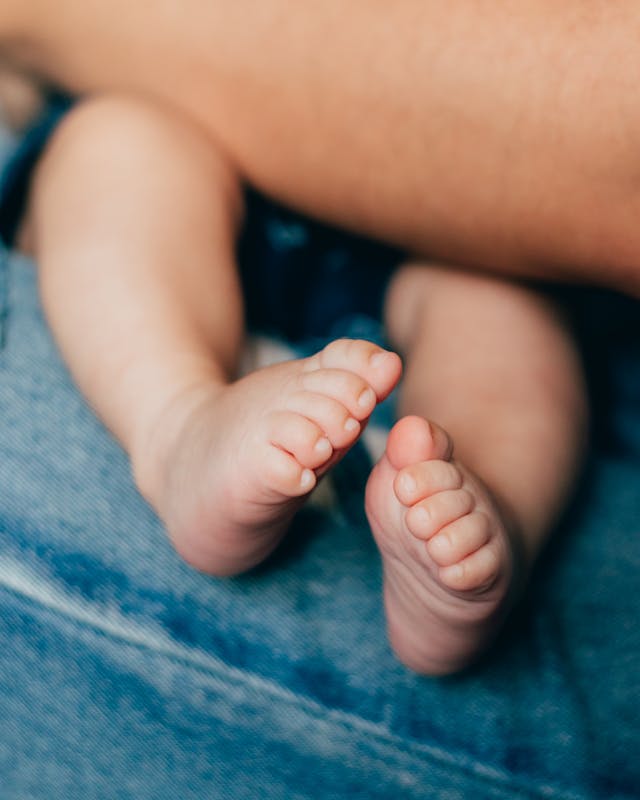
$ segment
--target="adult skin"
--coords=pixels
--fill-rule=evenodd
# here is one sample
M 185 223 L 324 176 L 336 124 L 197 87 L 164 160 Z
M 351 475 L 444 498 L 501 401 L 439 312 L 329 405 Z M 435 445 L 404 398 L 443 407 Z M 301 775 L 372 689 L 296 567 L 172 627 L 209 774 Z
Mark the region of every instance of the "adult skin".
M 4 0 L 0 16 L 0 43 L 30 66 L 70 90 L 84 92 L 124 88 L 142 90 L 180 107 L 215 136 L 247 181 L 272 196 L 318 217 L 448 262 L 487 267 L 518 276 L 591 281 L 640 294 L 640 162 L 638 144 L 640 131 L 639 62 L 640 13 L 634 0 L 499 0 L 441 4 L 438 0 L 358 0 L 300 4 L 281 0 L 237 0 L 233 3 L 168 0 L 160 4 L 119 0 Z

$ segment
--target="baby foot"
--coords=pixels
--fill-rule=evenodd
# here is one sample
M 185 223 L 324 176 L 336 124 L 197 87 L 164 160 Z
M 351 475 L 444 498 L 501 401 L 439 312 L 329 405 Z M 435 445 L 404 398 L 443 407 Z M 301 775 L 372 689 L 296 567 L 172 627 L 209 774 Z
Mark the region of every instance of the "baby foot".
M 391 392 L 401 375 L 400 357 L 362 340 L 337 340 L 310 358 L 286 362 L 258 370 L 230 385 L 207 384 L 180 395 L 154 427 L 153 465 L 137 470 L 139 487 L 165 523 L 177 551 L 194 567 L 217 576 L 240 573 L 259 563 L 276 547 L 296 512 L 322 476 L 355 443 L 375 406 Z
M 444 674 L 459 670 L 473 660 L 495 635 L 510 604 L 516 561 L 511 530 L 487 488 L 464 466 L 452 459 L 452 443 L 443 430 L 418 417 L 405 417 L 396 424 L 389 435 L 386 452 L 372 472 L 367 485 L 366 506 L 369 521 L 383 558 L 385 604 L 390 642 L 398 657 L 409 667 L 421 673 Z

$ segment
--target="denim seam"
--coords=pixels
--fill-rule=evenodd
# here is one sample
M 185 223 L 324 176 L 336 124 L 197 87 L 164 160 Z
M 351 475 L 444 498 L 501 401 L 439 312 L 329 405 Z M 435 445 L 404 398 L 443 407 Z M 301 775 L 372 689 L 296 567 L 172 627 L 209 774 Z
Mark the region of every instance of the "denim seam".
M 139 650 L 152 652 L 190 669 L 225 686 L 248 687 L 262 695 L 266 692 L 278 700 L 299 708 L 310 716 L 329 721 L 345 729 L 375 737 L 380 745 L 394 748 L 394 755 L 410 747 L 413 758 L 430 759 L 440 766 L 458 770 L 470 779 L 492 785 L 503 792 L 512 789 L 535 798 L 552 798 L 559 800 L 585 800 L 584 795 L 578 795 L 547 785 L 535 787 L 522 785 L 500 770 L 472 760 L 466 755 L 456 756 L 429 745 L 402 738 L 383 728 L 379 724 L 342 710 L 325 706 L 307 697 L 292 692 L 282 685 L 228 664 L 209 654 L 185 648 L 163 632 L 158 632 L 128 621 L 118 612 L 107 610 L 100 614 L 82 608 L 83 603 L 76 601 L 68 602 L 55 587 L 48 593 L 29 591 L 18 583 L 4 580 L 7 573 L 2 567 L 8 561 L 0 557 L 0 585 L 7 593 L 20 598 L 25 602 L 91 631 L 95 635 L 111 640 L 115 638 Z M 13 574 L 22 573 L 30 585 L 42 585 L 42 581 L 20 567 L 12 570 Z

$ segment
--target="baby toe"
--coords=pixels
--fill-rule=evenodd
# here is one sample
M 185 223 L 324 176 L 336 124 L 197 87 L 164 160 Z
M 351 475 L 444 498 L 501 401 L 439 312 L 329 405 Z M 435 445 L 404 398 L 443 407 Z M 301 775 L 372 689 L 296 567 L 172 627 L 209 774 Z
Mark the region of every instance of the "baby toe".
M 323 431 L 316 423 L 302 415 L 288 411 L 272 413 L 270 420 L 269 440 L 271 444 L 291 454 L 304 467 L 315 469 L 322 465 L 331 458 L 333 451 L 331 443 Z
M 442 491 L 410 507 L 406 513 L 405 520 L 408 529 L 417 538 L 425 540 L 429 539 L 445 526 L 470 513 L 475 505 L 475 499 L 468 491 L 461 489 Z
M 341 403 L 326 395 L 303 391 L 292 394 L 286 402 L 287 409 L 310 419 L 324 432 L 334 449 L 340 449 L 350 446 L 360 434 L 361 428 L 360 422 L 350 414 L 349 410 Z
M 490 526 L 488 518 L 481 512 L 475 512 L 461 517 L 442 529 L 428 542 L 427 547 L 429 554 L 439 566 L 446 567 L 456 564 L 475 552 L 489 541 L 490 535 Z
M 402 364 L 398 355 L 394 353 L 383 349 L 371 342 L 365 340 L 351 339 L 339 339 L 330 343 L 321 351 L 309 359 L 307 368 L 311 370 L 322 369 L 336 369 L 345 370 L 356 373 L 372 387 L 378 401 L 383 400 L 392 390 L 398 381 L 402 371 Z
M 308 493 L 313 489 L 317 481 L 315 474 L 311 469 L 302 466 L 293 455 L 274 445 L 270 445 L 260 460 L 261 479 L 265 490 L 265 495 L 275 494 L 285 497 L 298 497 Z
M 479 549 L 467 557 L 455 564 L 440 568 L 439 575 L 441 582 L 451 590 L 464 592 L 473 591 L 484 592 L 494 584 L 500 573 L 501 561 L 497 546 L 490 544 Z
M 337 369 L 321 369 L 310 372 L 303 373 L 301 377 L 302 389 L 308 392 L 319 394 L 332 398 L 342 404 L 356 420 L 361 421 L 369 417 L 377 402 L 376 394 L 370 385 L 361 377 L 353 372 Z
M 457 466 L 451 462 L 440 460 L 431 460 L 408 466 L 399 471 L 394 480 L 394 491 L 399 502 L 407 506 L 411 506 L 440 492 L 460 489 L 463 484 L 463 477 Z

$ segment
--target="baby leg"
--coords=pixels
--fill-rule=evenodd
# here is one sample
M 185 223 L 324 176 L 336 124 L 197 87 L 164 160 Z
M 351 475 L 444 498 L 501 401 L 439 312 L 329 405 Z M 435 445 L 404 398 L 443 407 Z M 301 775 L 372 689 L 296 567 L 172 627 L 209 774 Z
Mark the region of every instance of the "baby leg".
M 569 337 L 549 304 L 527 289 L 495 280 L 422 265 L 403 268 L 390 288 L 386 310 L 391 339 L 407 357 L 406 376 L 400 401 L 401 419 L 390 433 L 385 454 L 373 471 L 367 486 L 367 513 L 384 561 L 386 610 L 391 643 L 400 659 L 421 673 L 448 673 L 466 666 L 489 644 L 526 580 L 527 574 L 573 486 L 584 441 L 587 413 L 580 366 Z
M 400 375 L 400 358 L 364 342 L 338 341 L 311 358 L 282 364 L 233 380 L 243 326 L 243 312 L 233 249 L 242 209 L 240 186 L 227 161 L 193 125 L 163 109 L 127 98 L 106 97 L 78 107 L 58 130 L 36 176 L 32 200 L 32 224 L 44 305 L 61 349 L 81 389 L 130 454 L 137 484 L 166 524 L 177 550 L 195 567 L 224 575 L 249 568 L 265 557 L 278 542 L 297 508 L 326 469 L 354 442 L 376 402 L 388 394 Z

